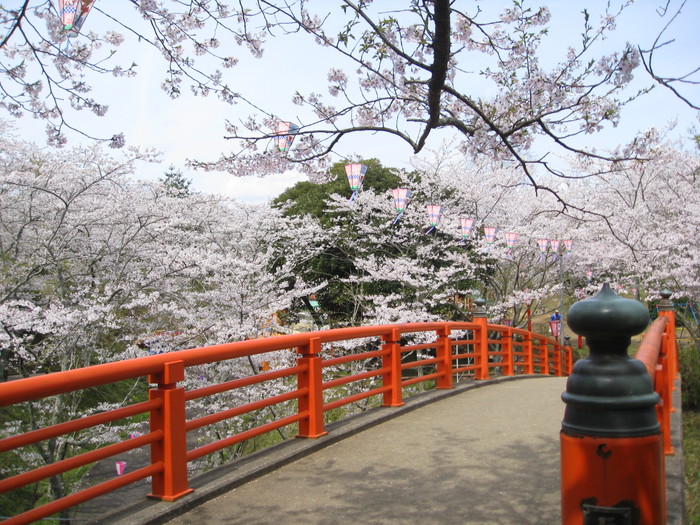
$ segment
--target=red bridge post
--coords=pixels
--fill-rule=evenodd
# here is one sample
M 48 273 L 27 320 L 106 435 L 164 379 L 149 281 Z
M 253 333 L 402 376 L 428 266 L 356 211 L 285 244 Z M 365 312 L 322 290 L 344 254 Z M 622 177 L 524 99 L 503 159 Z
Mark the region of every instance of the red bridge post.
M 514 367 L 513 342 L 513 332 L 510 327 L 506 332 L 505 337 L 501 334 L 501 344 L 504 366 L 502 370 L 503 375 L 507 376 L 511 376 L 515 374 Z
M 184 362 L 180 360 L 163 364 L 162 372 L 155 374 L 149 375 L 149 383 L 157 383 L 157 388 L 149 390 L 149 400 L 159 399 L 163 402 L 160 408 L 151 412 L 150 427 L 150 432 L 162 432 L 162 439 L 155 442 L 151 445 L 151 463 L 154 464 L 163 463 L 163 471 L 152 476 L 152 490 L 149 497 L 166 501 L 173 501 L 194 491 L 188 487 L 186 431 L 185 426 L 186 419 L 185 412 L 185 393 L 183 387 L 177 387 L 177 382 L 184 380 Z
M 644 363 L 626 356 L 631 336 L 644 331 L 648 322 L 647 308 L 639 302 L 620 298 L 607 285 L 594 297 L 574 304 L 569 311 L 567 322 L 574 333 L 585 335 L 591 356 L 577 361 L 567 382 L 566 392 L 561 396 L 566 406 L 560 437 L 561 457 L 562 525 L 613 523 L 647 525 L 662 525 L 666 523 L 664 463 L 660 430 L 655 408 L 659 399 Z
M 382 358 L 382 368 L 390 370 L 382 376 L 384 386 L 390 386 L 390 389 L 383 394 L 383 406 L 400 406 L 404 404 L 402 397 L 402 376 L 401 359 L 400 336 L 399 331 L 393 328 L 389 334 L 382 336 L 382 343 L 383 347 L 387 352 Z
M 452 351 L 450 336 L 450 328 L 445 327 L 437 330 L 437 337 L 436 352 L 438 360 L 437 367 L 440 374 L 437 380 L 436 389 L 449 389 L 454 388 L 454 381 L 452 371 Z
M 676 333 L 676 323 L 674 306 L 670 299 L 673 292 L 666 290 L 660 292 L 662 298 L 658 305 L 658 312 L 659 316 L 668 317 L 668 323 L 666 329 L 666 334 L 662 348 L 662 353 L 668 357 L 669 365 L 668 369 L 672 384 L 676 378 L 679 370 L 677 349 L 675 333 Z
M 676 454 L 671 442 L 671 413 L 675 411 L 672 400 L 672 394 L 679 369 L 676 336 L 675 312 L 674 306 L 670 299 L 672 292 L 665 290 L 661 292 L 662 298 L 658 305 L 659 317 L 664 317 L 668 319 L 662 338 L 659 360 L 660 365 L 656 371 L 656 391 L 660 393 L 661 399 L 658 408 L 659 419 L 662 427 L 663 445 L 665 454 Z
M 297 359 L 297 366 L 305 366 L 306 370 L 298 374 L 298 389 L 307 391 L 298 399 L 298 409 L 300 413 L 306 412 L 307 416 L 299 421 L 299 432 L 297 437 L 316 438 L 327 434 L 324 428 L 324 420 L 322 374 L 323 370 L 321 358 L 319 354 L 321 350 L 321 343 L 319 338 L 310 338 L 308 344 L 298 347 L 297 352 L 301 355 Z
M 529 330 L 525 340 L 525 352 L 526 350 L 524 373 L 527 374 L 534 374 L 534 351 L 533 332 Z
M 488 321 L 485 306 L 486 301 L 481 298 L 477 298 L 474 302 L 476 306 L 473 311 L 473 321 L 478 325 L 475 331 L 475 343 L 476 347 L 475 351 L 476 357 L 475 361 L 478 366 L 475 375 L 475 379 L 482 380 L 489 380 L 488 331 L 487 325 Z

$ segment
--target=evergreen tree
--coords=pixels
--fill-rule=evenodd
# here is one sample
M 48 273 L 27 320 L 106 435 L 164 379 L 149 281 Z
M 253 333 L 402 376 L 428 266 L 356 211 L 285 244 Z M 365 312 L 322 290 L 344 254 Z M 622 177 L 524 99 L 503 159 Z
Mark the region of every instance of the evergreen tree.
M 176 169 L 172 164 L 165 173 L 163 177 L 158 180 L 165 186 L 167 194 L 174 197 L 185 197 L 192 194 L 191 185 L 192 180 L 185 177 L 181 170 Z

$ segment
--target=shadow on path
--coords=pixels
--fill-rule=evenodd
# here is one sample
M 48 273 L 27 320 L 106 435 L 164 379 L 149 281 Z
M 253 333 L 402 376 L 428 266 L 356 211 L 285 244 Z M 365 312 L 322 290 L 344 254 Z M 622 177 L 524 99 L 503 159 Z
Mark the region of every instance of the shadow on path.
M 425 406 L 345 439 L 238 487 L 168 522 L 174 524 L 313 524 L 342 523 L 381 524 L 560 524 L 559 493 L 559 432 L 564 409 L 560 396 L 565 387 L 565 378 L 534 378 L 493 384 Z

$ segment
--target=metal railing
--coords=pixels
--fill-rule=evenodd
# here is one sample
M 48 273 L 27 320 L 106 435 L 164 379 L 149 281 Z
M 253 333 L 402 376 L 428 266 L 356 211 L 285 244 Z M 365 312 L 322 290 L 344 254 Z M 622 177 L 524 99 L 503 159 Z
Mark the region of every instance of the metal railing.
M 150 446 L 150 464 L 9 518 L 4 524 L 29 523 L 151 476 L 151 497 L 171 502 L 189 493 L 188 463 L 238 443 L 294 423 L 298 424 L 298 437 L 315 438 L 326 434 L 324 416 L 328 411 L 377 395 L 384 406 L 402 406 L 406 388 L 419 382 L 440 389 L 453 388 L 456 376 L 473 380 L 487 380 L 495 375 L 538 374 L 565 376 L 571 372 L 573 362 L 572 349 L 548 337 L 512 327 L 488 324 L 485 317 L 469 322 L 438 322 L 355 327 L 288 335 L 185 350 L 49 374 L 0 384 L 0 406 L 8 406 L 146 376 L 151 385 L 147 400 L 27 432 L 0 440 L 0 453 L 13 451 L 64 435 L 147 413 L 149 422 L 148 432 L 0 480 L 1 494 L 128 451 Z M 222 383 L 189 390 L 180 385 L 189 369 L 196 366 L 295 348 L 297 356 L 294 366 L 257 373 Z M 231 418 L 290 401 L 297 404 L 294 413 L 275 418 L 261 425 L 188 450 L 187 433 Z M 281 379 L 288 388 L 285 392 L 189 419 L 185 412 L 189 401 Z M 332 356 L 334 342 L 369 338 L 368 350 L 339 356 Z M 324 379 L 324 371 L 348 363 L 363 363 L 354 374 Z M 407 344 L 407 335 L 435 333 L 435 339 L 427 343 Z M 342 397 L 337 396 L 338 388 L 353 383 L 370 384 Z M 419 366 L 430 371 L 422 375 L 414 373 Z

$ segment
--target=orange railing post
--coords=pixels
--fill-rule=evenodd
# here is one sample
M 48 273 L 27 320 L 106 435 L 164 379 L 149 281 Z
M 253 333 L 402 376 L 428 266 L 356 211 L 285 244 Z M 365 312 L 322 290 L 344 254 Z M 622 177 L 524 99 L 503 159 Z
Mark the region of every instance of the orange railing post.
M 659 399 L 645 366 L 641 361 L 626 356 L 631 336 L 644 330 L 648 322 L 647 308 L 639 302 L 618 297 L 607 285 L 594 297 L 574 304 L 570 310 L 567 321 L 573 332 L 586 336 L 590 356 L 576 362 L 562 398 L 566 405 L 560 438 L 562 525 L 578 525 L 590 523 L 634 523 L 640 525 L 662 525 L 666 524 L 665 477 L 661 435 L 655 407 Z
M 437 389 L 450 389 L 454 387 L 454 383 L 452 371 L 452 349 L 450 337 L 450 327 L 445 327 L 437 330 L 436 354 L 438 359 L 437 368 L 439 375 L 436 386 Z
M 489 374 L 488 339 L 488 323 L 486 310 L 484 307 L 485 303 L 484 299 L 479 298 L 474 301 L 476 305 L 473 312 L 473 320 L 477 325 L 474 338 L 475 344 L 475 361 L 478 366 L 475 372 L 475 379 L 482 380 L 489 380 Z
M 400 336 L 398 330 L 392 329 L 390 333 L 382 336 L 383 348 L 388 351 L 382 358 L 382 367 L 390 370 L 382 376 L 384 386 L 390 386 L 390 389 L 383 394 L 383 406 L 400 406 L 404 404 L 402 397 L 402 378 L 401 359 Z
M 540 340 L 540 345 L 541 367 L 540 374 L 545 375 L 550 375 L 550 347 L 549 342 L 545 339 Z M 558 344 L 556 342 L 552 351 L 555 349 Z
M 668 370 L 671 380 L 671 386 L 673 389 L 673 381 L 677 378 L 679 369 L 676 336 L 676 323 L 674 306 L 670 299 L 672 292 L 667 290 L 660 292 L 662 298 L 658 305 L 658 313 L 660 317 L 665 317 L 669 320 L 666 329 L 666 334 L 663 340 L 662 353 L 668 356 Z
M 503 375 L 510 376 L 514 375 L 513 336 L 513 330 L 508 328 L 504 338 L 501 334 L 501 346 L 503 357 L 505 364 L 504 368 L 502 370 Z
M 529 331 L 524 342 L 525 355 L 524 368 L 524 374 L 534 374 L 534 353 L 533 336 L 533 332 Z
M 675 449 L 672 445 L 671 436 L 671 412 L 674 412 L 672 397 L 672 381 L 669 381 L 670 369 L 668 357 L 664 355 L 660 355 L 654 378 L 655 382 L 655 389 L 660 397 L 660 401 L 657 406 L 657 414 L 661 429 L 663 444 L 663 450 L 666 455 L 675 455 Z
M 183 387 L 177 387 L 177 382 L 184 380 L 184 363 L 182 360 L 164 363 L 162 372 L 149 375 L 149 383 L 157 383 L 157 388 L 149 390 L 149 400 L 162 400 L 162 407 L 151 412 L 150 423 L 151 432 L 162 431 L 163 437 L 151 445 L 151 462 L 154 466 L 160 463 L 164 466 L 162 471 L 152 476 L 152 490 L 149 497 L 166 501 L 173 501 L 193 491 L 188 487 L 185 403 L 185 392 Z
M 655 389 L 661 397 L 659 418 L 662 430 L 664 452 L 668 455 L 675 455 L 675 449 L 672 445 L 671 436 L 671 413 L 676 411 L 672 399 L 674 387 L 674 382 L 677 377 L 679 369 L 674 305 L 670 300 L 672 292 L 665 290 L 661 292 L 662 299 L 658 305 L 659 317 L 665 317 L 668 321 L 661 339 L 659 362 L 656 379 L 659 383 Z
M 321 341 L 318 337 L 309 339 L 308 343 L 298 347 L 297 352 L 301 355 L 297 360 L 297 365 L 305 369 L 298 374 L 298 389 L 303 392 L 298 401 L 298 409 L 300 414 L 304 413 L 308 415 L 299 421 L 299 432 L 297 437 L 314 438 L 327 434 L 324 427 L 322 360 L 319 354 L 321 350 Z
M 564 336 L 564 344 L 559 346 L 557 354 L 557 364 L 555 372 L 555 375 L 559 377 L 563 376 L 567 372 L 568 356 L 571 351 L 571 345 L 570 336 Z
M 552 347 L 551 364 L 548 369 L 546 375 L 551 375 L 558 376 L 560 367 L 563 347 L 558 340 Z

